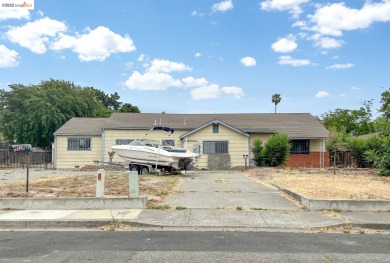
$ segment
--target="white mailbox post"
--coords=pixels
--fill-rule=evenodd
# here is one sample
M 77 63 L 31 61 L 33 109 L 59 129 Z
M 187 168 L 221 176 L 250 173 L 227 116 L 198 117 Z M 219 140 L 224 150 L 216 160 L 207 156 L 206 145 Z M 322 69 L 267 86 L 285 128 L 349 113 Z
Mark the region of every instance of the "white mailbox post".
M 104 169 L 100 169 L 97 171 L 96 184 L 96 197 L 104 197 L 104 187 L 105 175 L 105 171 Z
M 129 197 L 132 198 L 138 198 L 139 196 L 139 184 L 138 171 L 130 171 L 129 174 Z

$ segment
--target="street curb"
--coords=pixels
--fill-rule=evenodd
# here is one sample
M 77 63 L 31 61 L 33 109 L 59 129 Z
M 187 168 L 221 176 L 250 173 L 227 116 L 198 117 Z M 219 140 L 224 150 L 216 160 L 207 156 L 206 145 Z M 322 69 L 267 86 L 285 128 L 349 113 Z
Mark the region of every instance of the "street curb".
M 145 207 L 147 200 L 147 196 L 143 197 L 133 198 L 125 197 L 127 198 L 97 198 L 91 197 L 87 198 L 81 197 L 69 198 L 61 197 L 53 198 L 45 197 L 23 198 L 0 198 L 0 209 L 7 209 L 12 208 L 12 209 L 35 210 L 78 210 L 89 209 L 87 210 L 96 209 L 142 209 Z
M 275 183 L 270 183 L 285 193 L 297 200 L 309 210 L 311 211 L 332 210 L 342 211 L 363 212 L 371 212 L 390 211 L 390 201 L 386 200 L 356 200 L 334 199 L 311 199 L 304 196 L 287 188 L 281 186 Z
M 63 229 L 61 228 L 67 229 L 71 228 L 86 229 L 97 228 L 112 224 L 113 220 L 22 220 L 14 221 L 0 221 L 0 229 Z M 177 226 L 173 225 L 171 226 L 155 224 L 151 224 L 128 220 L 119 220 L 119 223 L 133 227 L 144 228 L 163 228 L 186 229 L 192 228 L 201 229 L 233 229 L 237 230 L 256 229 L 275 229 L 292 231 L 293 230 L 306 230 L 311 228 L 311 227 L 299 228 L 284 228 L 279 226 L 277 227 L 251 226 L 240 227 L 234 226 L 202 226 L 198 225 L 194 226 L 189 225 L 183 226 L 184 225 Z M 390 224 L 368 223 L 360 223 L 356 224 L 352 223 L 352 227 L 357 227 L 369 229 L 382 230 L 390 230 Z M 346 226 L 346 222 L 339 224 L 334 224 L 318 227 L 312 227 L 313 228 L 340 227 Z
M 50 229 L 73 228 L 98 228 L 103 226 L 112 224 L 114 220 L 17 220 L 19 221 L 11 220 L 7 221 L 0 221 L 0 229 Z M 135 227 L 161 227 L 159 226 L 125 220 L 119 220 L 119 223 Z

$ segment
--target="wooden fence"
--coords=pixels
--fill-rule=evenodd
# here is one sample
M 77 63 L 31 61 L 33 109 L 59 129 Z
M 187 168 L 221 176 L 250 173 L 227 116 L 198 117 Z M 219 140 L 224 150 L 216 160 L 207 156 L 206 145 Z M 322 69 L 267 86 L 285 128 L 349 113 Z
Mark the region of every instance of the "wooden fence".
M 26 154 L 20 153 L 10 153 L 8 149 L 0 149 L 0 169 L 10 169 L 25 168 L 27 164 L 27 161 L 29 161 L 29 166 L 32 168 L 53 169 L 52 156 L 52 151 L 34 151 L 30 153 Z

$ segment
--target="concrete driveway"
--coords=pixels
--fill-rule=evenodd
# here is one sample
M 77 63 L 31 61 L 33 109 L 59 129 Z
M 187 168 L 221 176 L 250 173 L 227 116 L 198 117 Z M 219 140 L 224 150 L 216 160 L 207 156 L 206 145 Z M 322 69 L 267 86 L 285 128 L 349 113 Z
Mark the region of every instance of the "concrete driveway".
M 168 199 L 165 203 L 174 208 L 179 206 L 187 208 L 225 209 L 236 209 L 240 207 L 244 209 L 260 209 L 287 210 L 299 210 L 299 208 L 292 202 L 281 196 L 279 191 L 275 189 L 266 186 L 248 178 L 240 172 L 210 172 L 181 175 L 183 182 L 178 188 L 176 193 Z

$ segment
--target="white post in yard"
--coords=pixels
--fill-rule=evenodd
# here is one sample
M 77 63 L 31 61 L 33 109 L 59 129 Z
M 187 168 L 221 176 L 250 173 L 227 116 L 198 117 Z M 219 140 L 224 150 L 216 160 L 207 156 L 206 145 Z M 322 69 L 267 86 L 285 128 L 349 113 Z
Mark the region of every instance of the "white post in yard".
M 129 174 L 129 197 L 131 198 L 135 198 L 139 197 L 139 181 L 138 172 L 136 171 L 130 171 Z
M 104 169 L 100 169 L 97 171 L 96 184 L 96 197 L 104 197 L 104 187 L 105 175 L 105 171 Z

